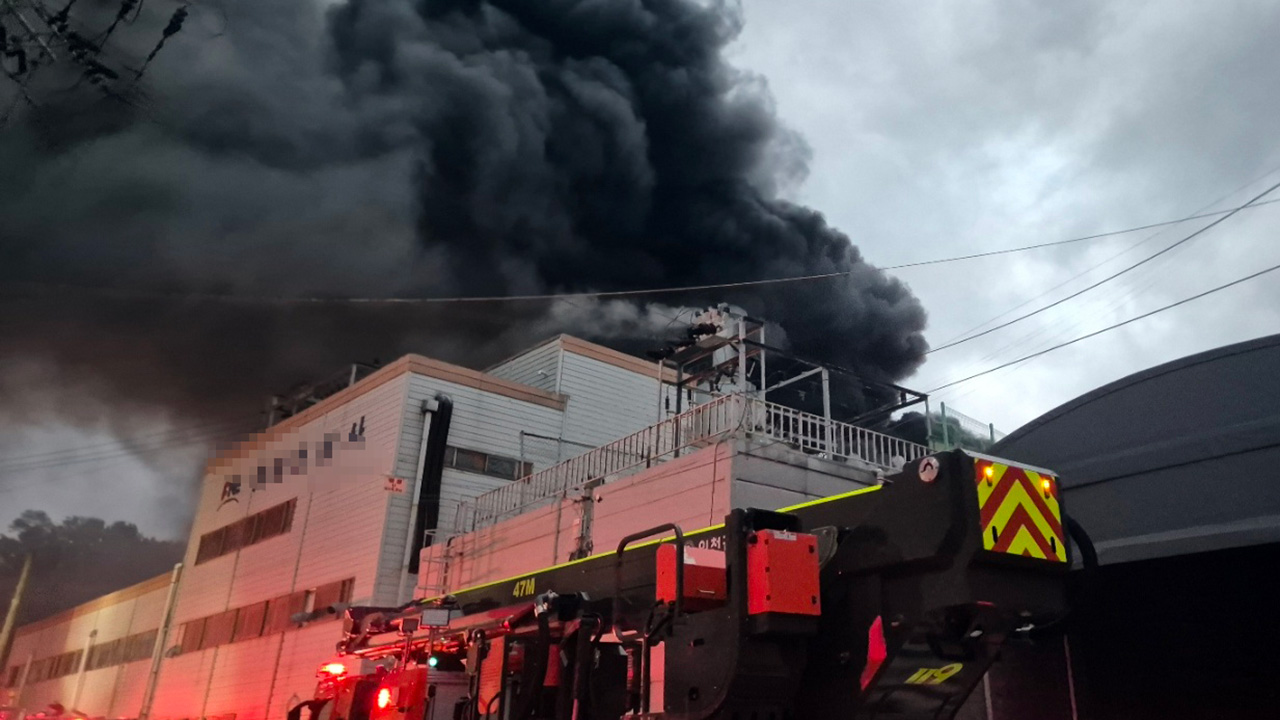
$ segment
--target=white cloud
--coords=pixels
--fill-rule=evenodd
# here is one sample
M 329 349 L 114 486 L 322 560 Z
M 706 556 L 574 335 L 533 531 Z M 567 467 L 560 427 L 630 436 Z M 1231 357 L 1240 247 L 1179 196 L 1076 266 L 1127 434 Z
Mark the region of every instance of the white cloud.
M 813 148 L 813 168 L 799 196 L 851 236 L 871 262 L 885 265 L 1062 239 L 1192 214 L 1280 163 L 1272 121 L 1280 107 L 1279 45 L 1280 7 L 1257 4 L 1224 6 L 1196 4 L 985 2 L 915 4 L 748 0 L 744 33 L 732 51 L 735 62 L 768 77 L 780 114 Z M 939 397 L 1008 431 L 1085 391 L 1143 368 L 1205 349 L 1280 331 L 1279 282 L 1264 279 L 943 392 Z M 907 384 L 924 390 L 1092 331 L 1280 261 L 1280 247 L 1266 230 L 1280 211 L 1267 208 L 1241 214 L 1170 254 L 1053 310 L 933 357 Z M 1016 314 L 1075 291 L 1180 238 L 1199 225 L 1186 225 L 1046 251 L 900 272 L 930 311 L 929 339 L 934 346 L 1150 237 L 1156 236 Z M 1223 208 L 1244 201 L 1267 184 L 1257 183 L 1215 205 Z

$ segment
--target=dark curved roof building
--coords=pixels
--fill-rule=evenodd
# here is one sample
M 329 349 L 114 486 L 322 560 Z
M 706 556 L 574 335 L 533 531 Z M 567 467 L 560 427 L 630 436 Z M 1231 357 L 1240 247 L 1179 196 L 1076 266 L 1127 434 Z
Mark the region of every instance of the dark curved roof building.
M 1053 469 L 1061 474 L 1069 512 L 1084 523 L 1095 540 L 1103 564 L 1280 541 L 1280 334 L 1204 352 L 1146 370 L 1096 389 L 1043 415 L 997 443 L 991 453 Z
M 1015 653 L 1008 666 L 1034 665 L 1059 679 L 1031 693 L 1016 686 L 1019 673 L 992 672 L 987 719 L 1034 717 L 1044 720 L 1127 720 L 1199 718 L 1280 718 L 1280 685 L 1263 678 L 1280 644 L 1280 413 L 1280 334 L 1200 353 L 1138 373 L 1096 389 L 1049 412 L 1001 440 L 990 453 L 1057 471 L 1065 491 L 1064 509 L 1087 529 L 1098 549 L 1101 566 L 1094 574 L 1077 573 L 1078 609 L 1066 638 L 1053 652 Z

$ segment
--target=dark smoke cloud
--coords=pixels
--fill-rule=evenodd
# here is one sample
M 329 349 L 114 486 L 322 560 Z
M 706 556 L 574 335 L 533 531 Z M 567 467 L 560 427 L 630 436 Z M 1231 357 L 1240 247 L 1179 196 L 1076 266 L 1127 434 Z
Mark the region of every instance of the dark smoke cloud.
M 721 52 L 739 29 L 733 7 L 682 0 L 423 1 L 355 0 L 327 8 L 305 0 L 196 4 L 184 31 L 170 39 L 141 83 L 122 82 L 110 98 L 54 68 L 34 86 L 42 107 L 22 110 L 0 134 L 0 386 L 2 413 L 25 423 L 50 416 L 83 424 L 108 422 L 76 401 L 87 393 L 110 402 L 117 412 L 201 416 L 257 410 L 265 393 L 350 363 L 414 351 L 479 365 L 555 331 L 609 338 L 662 335 L 673 311 L 622 301 L 447 306 L 343 306 L 197 300 L 196 292 L 259 297 L 466 295 L 631 289 L 845 271 L 849 277 L 730 293 L 713 292 L 656 298 L 679 306 L 728 300 L 781 324 L 795 351 L 885 379 L 903 379 L 923 361 L 925 312 L 906 287 L 863 261 L 857 249 L 815 211 L 779 199 L 805 175 L 806 146 L 779 125 L 763 81 L 727 66 Z M 117 33 L 107 48 L 123 63 L 138 63 L 175 6 L 148 2 L 136 27 Z M 23 385 L 14 367 L 35 362 L 63 387 Z M 114 4 L 89 4 L 83 13 L 114 13 Z M 13 88 L 0 85 L 0 104 L 7 108 Z M 124 296 L 75 288 L 113 288 Z

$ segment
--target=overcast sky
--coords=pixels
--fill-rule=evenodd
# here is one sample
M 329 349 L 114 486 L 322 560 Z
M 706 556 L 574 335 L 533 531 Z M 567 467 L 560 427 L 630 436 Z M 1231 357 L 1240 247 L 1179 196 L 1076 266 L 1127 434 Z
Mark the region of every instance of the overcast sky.
M 783 121 L 804 136 L 812 150 L 809 178 L 789 193 L 848 234 L 872 263 L 884 266 L 1090 235 L 1239 204 L 1280 179 L 1276 119 L 1280 114 L 1280 3 L 980 2 L 897 3 L 838 0 L 744 0 L 745 28 L 731 55 L 733 63 L 767 81 Z M 1086 391 L 1149 366 L 1228 343 L 1280 332 L 1279 276 L 1269 276 L 1188 306 L 938 393 L 936 399 L 1007 431 Z M 969 343 L 936 353 L 906 385 L 925 391 L 1280 262 L 1280 245 L 1273 236 L 1280 205 L 1246 211 L 1166 256 L 1051 311 Z M 1207 222 L 1201 222 L 1010 256 L 898 271 L 930 312 L 928 340 L 936 347 L 1065 281 L 1021 313 L 1073 292 L 1181 238 Z M 124 453 L 110 461 L 60 469 L 57 483 L 36 476 L 13 479 L 0 500 L 5 516 L 28 507 L 133 520 L 147 531 L 171 536 L 184 530 L 183 493 L 168 491 L 174 477 L 188 477 L 204 452 L 186 447 L 139 462 Z M 19 431 L 18 441 L 33 453 L 109 443 L 110 439 L 47 425 Z M 161 421 L 136 433 L 163 432 Z
M 1270 3 L 1006 2 L 969 1 L 914 3 L 797 0 L 745 2 L 746 24 L 733 61 L 767 78 L 782 118 L 805 137 L 813 149 L 810 177 L 794 196 L 820 210 L 858 244 L 871 263 L 891 265 L 1096 234 L 1238 205 L 1279 180 L 1280 150 L 1275 129 L 1280 106 L 1280 5 Z M 1280 273 L 941 392 L 936 398 L 1007 431 L 1088 390 L 1155 364 L 1221 345 L 1280 332 Z M 1184 246 L 1057 308 L 963 345 L 934 354 L 908 385 L 925 391 L 1280 262 L 1279 205 L 1241 213 Z M 929 309 L 929 344 L 938 346 L 1063 282 L 1071 282 L 1004 321 L 1090 285 L 1207 224 L 1202 222 L 1004 257 L 897 271 Z

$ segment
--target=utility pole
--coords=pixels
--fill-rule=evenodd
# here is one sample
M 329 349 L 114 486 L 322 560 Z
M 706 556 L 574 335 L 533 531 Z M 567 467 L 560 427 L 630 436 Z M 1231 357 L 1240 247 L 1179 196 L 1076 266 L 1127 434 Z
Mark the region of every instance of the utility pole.
M 29 578 L 33 562 L 34 553 L 28 552 L 18 579 L 3 626 L 0 630 L 0 668 L 6 667 L 10 642 L 13 630 Z
M 166 652 L 180 580 L 184 567 L 183 563 L 177 563 L 172 570 L 170 583 L 162 615 L 162 619 L 152 651 L 151 664 L 138 717 L 143 720 L 149 720 L 163 660 Z

